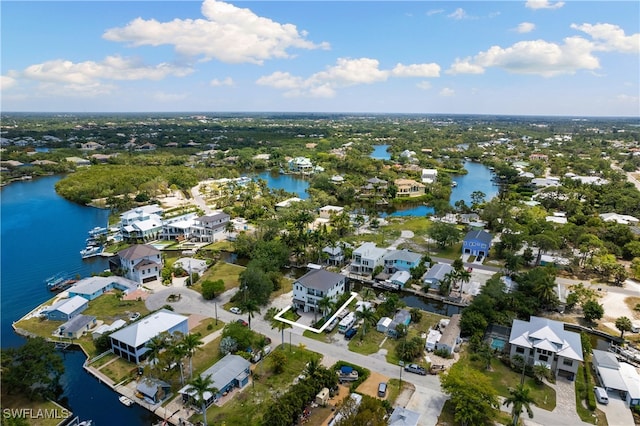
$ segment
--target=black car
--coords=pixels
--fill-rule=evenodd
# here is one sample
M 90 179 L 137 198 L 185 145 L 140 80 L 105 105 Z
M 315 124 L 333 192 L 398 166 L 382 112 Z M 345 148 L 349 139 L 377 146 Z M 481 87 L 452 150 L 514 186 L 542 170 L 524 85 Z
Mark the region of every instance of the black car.
M 404 370 L 408 372 L 410 372 L 422 375 L 426 375 L 427 373 L 426 369 L 416 364 L 410 364 L 406 366 L 405 366 Z

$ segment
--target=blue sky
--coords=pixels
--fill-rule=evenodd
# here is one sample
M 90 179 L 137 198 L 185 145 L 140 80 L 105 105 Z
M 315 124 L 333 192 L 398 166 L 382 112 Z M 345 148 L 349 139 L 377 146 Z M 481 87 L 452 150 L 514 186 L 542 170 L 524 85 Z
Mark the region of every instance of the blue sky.
M 106 2 L 56 1 L 1 1 L 1 111 L 82 112 L 154 112 L 185 111 L 226 112 L 311 112 L 616 116 L 640 116 L 640 1 L 445 1 L 232 1 L 110 1 Z

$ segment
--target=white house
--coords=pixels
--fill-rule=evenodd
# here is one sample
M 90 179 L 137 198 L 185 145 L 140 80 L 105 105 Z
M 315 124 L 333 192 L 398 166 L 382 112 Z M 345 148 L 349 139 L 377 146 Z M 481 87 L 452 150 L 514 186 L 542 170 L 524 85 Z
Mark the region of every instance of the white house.
M 510 349 L 510 359 L 519 354 L 528 365 L 543 365 L 550 369 L 555 375 L 575 376 L 579 365 L 583 361 L 581 340 L 579 333 L 565 331 L 563 322 L 532 316 L 529 321 L 515 320 L 513 322 L 509 339 Z
M 110 335 L 111 347 L 115 354 L 131 362 L 138 363 L 144 359 L 144 355 L 148 350 L 146 344 L 153 338 L 164 332 L 171 334 L 178 332 L 186 335 L 188 332 L 188 317 L 175 313 L 165 309 L 162 309 L 126 327 L 114 332 Z
M 42 312 L 48 320 L 67 321 L 78 315 L 88 307 L 88 300 L 80 296 L 72 296 L 72 297 L 60 300 L 49 307 L 45 308 Z
M 322 310 L 318 305 L 318 301 L 326 297 L 336 303 L 338 297 L 346 291 L 346 276 L 321 269 L 313 269 L 303 276 L 297 279 L 293 285 L 293 306 L 297 309 L 301 309 L 305 312 L 321 312 Z
M 331 219 L 332 216 L 338 214 L 342 213 L 344 211 L 344 207 L 334 206 L 330 205 L 326 205 L 326 206 L 320 208 L 319 211 L 319 217 L 323 219 Z
M 119 290 L 127 294 L 136 290 L 139 288 L 139 283 L 123 277 L 115 276 L 104 277 L 98 276 L 91 276 L 81 280 L 68 289 L 69 297 L 80 296 L 90 301 L 95 299 L 103 294 L 112 290 Z
M 161 273 L 164 263 L 160 251 L 151 245 L 133 245 L 126 249 L 119 251 L 116 259 L 110 259 L 110 265 L 123 272 L 125 277 L 137 283 L 143 284 L 149 282 L 161 279 Z
M 607 391 L 613 391 L 618 392 L 625 401 L 631 406 L 640 405 L 640 376 L 633 366 L 624 362 L 619 362 L 614 353 L 606 351 L 598 350 L 593 349 L 593 366 L 602 385 Z
M 438 173 L 437 169 L 422 169 L 421 178 L 422 183 L 427 184 L 431 184 L 436 182 L 437 180 Z
M 442 335 L 439 331 L 434 329 L 430 329 L 426 340 L 425 349 L 428 351 L 433 351 L 436 349 L 436 345 L 439 341 L 442 336 Z
M 220 212 L 215 214 L 202 216 L 194 219 L 194 224 L 191 229 L 191 233 L 192 237 L 197 238 L 198 241 L 211 243 L 223 240 L 226 238 L 226 228 L 230 218 L 228 214 Z
M 313 172 L 313 165 L 310 159 L 305 157 L 296 157 L 288 161 L 289 170 L 294 173 L 301 173 L 305 174 Z
M 449 322 L 446 326 L 441 336 L 435 345 L 435 350 L 441 350 L 445 351 L 449 354 L 452 354 L 455 349 L 460 342 L 460 334 L 461 332 L 459 323 L 461 318 L 460 314 L 453 314 Z
M 619 224 L 630 225 L 637 226 L 640 221 L 639 219 L 633 216 L 614 213 L 605 213 L 598 216 L 605 222 L 615 222 Z
M 384 261 L 384 257 L 387 252 L 387 250 L 383 248 L 378 248 L 373 242 L 366 242 L 352 252 L 352 262 L 350 266 L 350 272 L 361 275 L 367 275 L 372 274 L 373 270 L 378 266 L 382 266 Z
M 171 218 L 168 218 L 162 221 L 162 233 L 161 235 L 163 240 L 189 239 L 191 236 L 193 226 L 197 217 L 196 213 L 193 212 Z
M 125 240 L 139 240 L 149 241 L 157 239 L 162 233 L 162 219 L 163 209 L 157 205 L 152 205 L 142 206 L 125 212 L 120 215 L 120 221 L 118 225 L 120 232 Z

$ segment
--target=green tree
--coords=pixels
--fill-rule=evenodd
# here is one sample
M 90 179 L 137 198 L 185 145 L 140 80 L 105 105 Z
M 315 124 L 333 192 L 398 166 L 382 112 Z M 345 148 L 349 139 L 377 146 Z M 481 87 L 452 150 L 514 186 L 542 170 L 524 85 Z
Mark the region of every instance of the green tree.
M 186 355 L 189 359 L 189 364 L 190 378 L 193 378 L 193 372 L 192 359 L 196 352 L 204 343 L 202 339 L 200 333 L 187 333 L 181 342 L 181 345 L 185 348 Z
M 323 316 L 327 316 L 327 312 L 330 312 L 334 305 L 333 301 L 330 297 L 326 296 L 319 300 L 317 305 L 318 307 L 321 311 Z
M 200 404 L 203 416 L 203 422 L 205 426 L 207 426 L 206 409 L 207 408 L 206 403 L 205 394 L 210 393 L 215 395 L 220 391 L 213 385 L 213 381 L 210 375 L 199 375 L 189 383 L 195 392 L 196 396 L 196 401 Z
M 449 246 L 458 242 L 461 237 L 461 233 L 459 229 L 454 225 L 442 222 L 433 222 L 428 230 L 428 234 L 430 238 L 437 242 L 440 248 L 443 249 Z
M 356 310 L 356 318 L 363 320 L 362 326 L 362 330 L 361 339 L 366 335 L 366 330 L 367 324 L 373 325 L 377 321 L 376 312 L 371 308 L 367 306 L 363 305 L 361 310 Z
M 252 299 L 247 299 L 240 304 L 240 308 L 247 314 L 248 320 L 248 326 L 251 330 L 251 321 L 254 317 L 256 313 L 260 313 L 260 309 L 257 302 Z
M 287 358 L 283 351 L 274 351 L 270 357 L 271 365 L 274 374 L 281 374 L 284 370 L 287 360 Z
M 211 300 L 215 298 L 217 294 L 219 294 L 223 292 L 225 288 L 224 280 L 220 279 L 214 281 L 206 280 L 202 282 L 202 295 L 205 300 Z
M 155 336 L 148 341 L 145 346 L 147 350 L 144 355 L 147 359 L 152 360 L 156 359 L 161 351 L 167 347 L 166 341 L 167 335 L 160 334 Z
M 624 338 L 624 333 L 632 330 L 632 324 L 631 320 L 627 317 L 626 316 L 622 316 L 622 317 L 617 318 L 615 322 L 615 327 L 621 332 L 620 339 Z
M 530 419 L 533 418 L 533 412 L 530 405 L 534 402 L 532 397 L 529 395 L 531 389 L 520 383 L 517 387 L 509 390 L 509 397 L 506 398 L 503 403 L 507 407 L 512 406 L 513 426 L 516 426 L 521 413 L 525 409 Z
M 289 328 L 293 327 L 289 324 L 280 320 L 279 320 L 272 316 L 270 320 L 270 324 L 272 329 L 276 328 L 277 329 L 281 332 L 281 338 L 282 342 L 281 344 L 281 348 L 284 348 L 284 329 Z
M 494 409 L 499 406 L 496 391 L 487 377 L 476 370 L 466 368 L 459 364 L 454 364 L 450 370 L 441 376 L 441 382 L 443 391 L 449 395 L 454 409 L 454 420 L 464 426 L 471 425 L 483 425 L 494 417 Z
M 583 306 L 583 314 L 586 321 L 591 322 L 601 319 L 604 314 L 604 310 L 603 306 L 594 300 L 588 300 Z
M 64 365 L 62 359 L 54 349 L 52 345 L 40 337 L 28 339 L 24 345 L 14 348 L 2 349 L 1 353 L 2 379 L 3 390 L 10 394 L 21 394 L 32 400 L 40 400 L 57 399 L 62 390 L 60 386 L 60 379 L 64 371 Z

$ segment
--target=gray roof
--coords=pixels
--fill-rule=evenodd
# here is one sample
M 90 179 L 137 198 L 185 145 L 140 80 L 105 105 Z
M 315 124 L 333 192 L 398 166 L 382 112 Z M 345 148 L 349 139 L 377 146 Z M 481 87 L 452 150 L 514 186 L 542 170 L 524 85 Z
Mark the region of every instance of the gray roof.
M 143 244 L 138 244 L 125 249 L 118 252 L 117 255 L 122 259 L 134 260 L 149 256 L 160 254 L 160 251 L 152 246 Z
M 224 213 L 215 213 L 217 214 L 202 216 L 197 218 L 196 220 L 203 223 L 210 222 L 216 222 L 225 219 L 229 219 L 230 217 L 228 214 Z
M 461 318 L 460 314 L 454 314 L 450 319 L 449 323 L 447 324 L 443 333 L 438 343 L 445 345 L 449 347 L 453 348 L 456 343 L 461 331 L 459 324 Z
M 79 314 L 73 318 L 62 325 L 61 328 L 65 333 L 75 333 L 80 330 L 85 328 L 89 324 L 96 320 L 96 317 L 94 316 Z
M 312 288 L 317 290 L 326 291 L 330 289 L 343 280 L 345 280 L 345 276 L 322 269 L 310 270 L 307 274 L 306 274 L 298 279 L 296 282 L 307 288 Z
M 131 291 L 138 288 L 138 284 L 135 282 L 125 278 L 116 276 L 103 277 L 97 276 L 93 276 L 81 280 L 69 289 L 69 292 L 73 293 L 90 295 L 95 293 L 114 283 L 116 288 L 126 291 Z
M 488 245 L 492 244 L 491 243 L 492 237 L 488 232 L 481 230 L 476 230 L 474 231 L 470 231 L 465 235 L 464 239 L 465 241 L 473 239 L 476 239 Z
M 127 344 L 133 347 L 137 347 L 148 342 L 150 340 L 161 333 L 169 330 L 184 321 L 188 321 L 188 317 L 175 313 L 165 309 L 162 309 L 130 325 L 111 334 L 111 338 Z
M 167 383 L 158 379 L 145 377 L 136 385 L 136 390 L 147 396 L 155 398 L 159 388 L 170 388 L 170 384 Z
M 396 406 L 388 421 L 388 426 L 417 426 L 421 414 L 417 412 L 410 410 L 400 406 Z
M 390 260 L 402 260 L 411 263 L 413 263 L 421 260 L 422 255 L 406 250 L 394 250 L 385 255 L 384 258 L 385 261 Z
M 615 355 L 611 352 L 593 349 L 592 351 L 594 359 L 598 367 L 612 368 L 617 370 L 619 367 L 619 363 Z
M 55 303 L 49 307 L 44 310 L 44 312 L 52 312 L 56 310 L 64 314 L 68 315 L 72 313 L 82 306 L 88 304 L 88 300 L 80 296 L 75 296 L 68 299 L 63 299 Z
M 219 390 L 224 389 L 227 385 L 240 376 L 244 375 L 246 370 L 250 368 L 250 362 L 238 355 L 228 353 L 226 356 L 202 373 L 201 377 L 209 376 L 212 380 L 212 386 Z M 178 391 L 181 394 L 193 394 L 192 385 L 187 385 Z M 206 400 L 212 395 L 207 396 L 207 392 L 204 396 Z
M 445 275 L 453 271 L 453 267 L 449 264 L 443 263 L 438 263 L 432 267 L 427 271 L 423 277 L 423 280 L 428 280 L 426 279 L 433 280 L 441 281 L 444 279 Z

